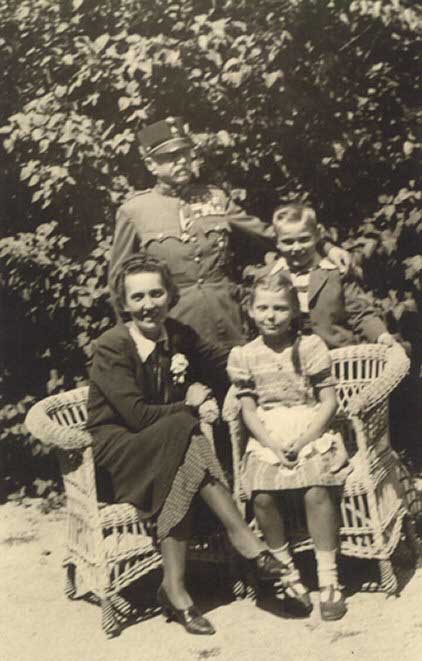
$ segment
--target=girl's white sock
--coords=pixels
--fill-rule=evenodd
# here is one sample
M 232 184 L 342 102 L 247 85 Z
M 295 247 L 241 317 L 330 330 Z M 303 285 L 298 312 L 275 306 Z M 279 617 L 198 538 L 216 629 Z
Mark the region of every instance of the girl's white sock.
M 293 559 L 290 551 L 288 541 L 285 544 L 278 548 L 270 548 L 271 553 L 281 562 L 287 566 L 294 565 Z
M 294 583 L 294 588 L 290 587 L 287 588 L 287 594 L 294 597 L 297 594 L 304 594 L 308 592 L 301 582 L 299 572 L 295 567 L 293 558 L 290 551 L 288 541 L 284 545 L 278 548 L 270 548 L 271 553 L 281 562 L 288 567 L 290 571 L 287 578 L 288 583 L 290 581 Z
M 328 585 L 338 586 L 338 573 L 336 555 L 337 549 L 326 551 L 315 549 L 315 553 L 317 564 L 318 583 L 320 588 L 330 586 Z

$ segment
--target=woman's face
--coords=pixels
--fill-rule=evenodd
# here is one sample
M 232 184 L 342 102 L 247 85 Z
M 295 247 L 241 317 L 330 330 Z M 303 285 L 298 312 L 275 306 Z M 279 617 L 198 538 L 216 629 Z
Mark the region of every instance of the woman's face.
M 254 299 L 249 308 L 249 315 L 253 320 L 260 334 L 265 338 L 273 340 L 281 340 L 288 334 L 292 318 L 292 312 L 288 292 L 284 290 L 272 291 L 262 287 L 257 287 Z
M 182 148 L 172 152 L 164 153 L 149 157 L 146 161 L 147 166 L 152 173 L 156 176 L 158 181 L 166 184 L 170 186 L 182 186 L 188 184 L 192 176 L 192 156 L 190 148 Z
M 163 324 L 167 316 L 169 308 L 169 292 L 165 287 L 162 280 L 161 274 L 156 272 L 141 272 L 127 274 L 125 278 L 125 306 L 124 310 L 129 313 L 141 332 L 147 337 L 153 340 L 158 339 L 161 335 Z

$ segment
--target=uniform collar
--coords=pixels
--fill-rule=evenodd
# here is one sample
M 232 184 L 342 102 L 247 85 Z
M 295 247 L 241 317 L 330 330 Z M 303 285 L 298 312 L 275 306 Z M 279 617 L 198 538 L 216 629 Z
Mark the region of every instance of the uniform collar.
M 169 348 L 169 337 L 166 328 L 163 326 L 161 335 L 156 342 L 144 336 L 133 320 L 125 324 L 135 344 L 139 357 L 144 364 L 153 352 L 158 344 L 162 343 L 167 351 Z

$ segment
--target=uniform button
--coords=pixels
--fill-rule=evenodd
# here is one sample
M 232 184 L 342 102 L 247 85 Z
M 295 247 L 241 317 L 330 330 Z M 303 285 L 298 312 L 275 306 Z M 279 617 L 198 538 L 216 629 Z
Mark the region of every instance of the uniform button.
M 194 261 L 197 263 L 199 263 L 201 260 L 199 256 L 195 256 Z
M 203 278 L 199 278 L 197 282 L 198 282 L 199 286 L 200 285 L 204 283 L 204 279 Z

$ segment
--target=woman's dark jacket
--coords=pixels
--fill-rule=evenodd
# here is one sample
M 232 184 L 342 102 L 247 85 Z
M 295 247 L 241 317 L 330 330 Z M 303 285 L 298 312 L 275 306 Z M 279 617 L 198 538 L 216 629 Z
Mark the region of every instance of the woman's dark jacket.
M 183 401 L 188 385 L 196 380 L 212 386 L 225 378 L 225 353 L 201 340 L 194 330 L 168 317 L 166 324 L 168 348 L 158 346 L 144 364 L 139 356 L 134 342 L 126 326 L 122 322 L 105 332 L 97 341 L 91 370 L 88 403 L 88 428 L 93 438 L 95 464 L 111 481 L 114 502 L 128 502 L 137 506 L 143 516 L 149 517 L 157 513 L 162 507 L 178 468 L 182 462 L 193 432 L 199 422 Z M 176 385 L 170 370 L 172 356 L 178 353 L 184 354 L 189 362 L 186 383 Z M 157 379 L 157 363 L 160 367 L 161 378 Z

